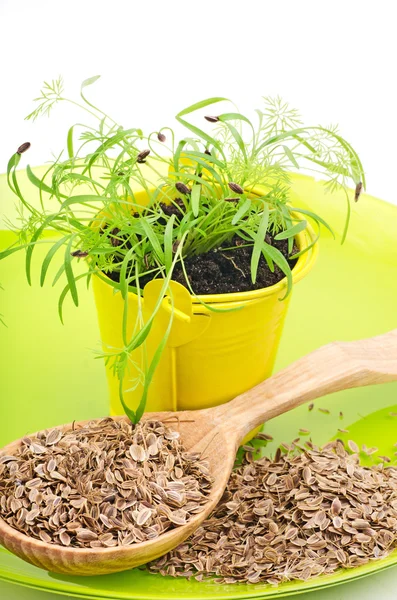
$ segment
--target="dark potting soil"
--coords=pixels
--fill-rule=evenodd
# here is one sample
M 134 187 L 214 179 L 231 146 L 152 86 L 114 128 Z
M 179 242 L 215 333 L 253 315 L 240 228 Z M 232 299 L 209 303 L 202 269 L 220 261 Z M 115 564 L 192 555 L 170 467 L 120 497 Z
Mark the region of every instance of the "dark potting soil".
M 196 294 L 218 294 L 251 291 L 271 286 L 277 283 L 285 277 L 284 273 L 275 264 L 274 273 L 270 270 L 264 257 L 260 258 L 255 285 L 251 281 L 251 266 L 252 246 L 238 246 L 232 250 L 220 248 L 201 255 L 187 258 L 184 262 L 191 286 Z M 288 244 L 287 240 L 273 241 L 268 235 L 265 240 L 278 249 L 288 261 L 292 269 L 297 260 L 288 260 Z M 174 270 L 172 279 L 186 286 L 184 274 L 179 263 Z M 244 244 L 244 241 L 236 236 L 226 247 L 229 248 L 236 244 Z M 294 246 L 292 254 L 298 252 L 298 248 Z
M 204 295 L 251 291 L 271 286 L 282 280 L 285 276 L 278 266 L 274 264 L 274 273 L 270 270 L 265 259 L 261 256 L 257 272 L 256 284 L 252 283 L 250 270 L 251 266 L 252 246 L 244 246 L 245 242 L 236 235 L 232 241 L 228 242 L 219 248 L 197 256 L 188 257 L 184 261 L 191 287 L 196 294 Z M 265 241 L 278 249 L 287 260 L 292 269 L 298 261 L 289 259 L 288 250 L 288 240 L 282 240 L 276 241 L 268 234 Z M 172 279 L 186 286 L 186 281 L 180 262 L 175 267 Z M 140 284 L 142 288 L 153 278 L 149 276 L 140 277 Z M 118 282 L 118 272 L 107 274 L 112 280 Z M 294 244 L 291 255 L 298 252 L 298 247 Z M 230 250 L 225 248 L 236 247 Z

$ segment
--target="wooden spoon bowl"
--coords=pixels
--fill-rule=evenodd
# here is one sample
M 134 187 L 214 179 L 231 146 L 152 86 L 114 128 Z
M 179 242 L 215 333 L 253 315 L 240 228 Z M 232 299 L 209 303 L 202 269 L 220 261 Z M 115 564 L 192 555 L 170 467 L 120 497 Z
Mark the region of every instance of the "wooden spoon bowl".
M 245 435 L 260 424 L 301 404 L 327 394 L 349 388 L 393 381 L 397 381 L 397 330 L 381 336 L 357 342 L 333 343 L 323 347 L 301 359 L 249 391 L 239 396 L 229 403 L 205 410 L 176 412 L 147 413 L 143 419 L 166 421 L 169 426 L 180 431 L 182 443 L 187 450 L 199 452 L 209 461 L 211 473 L 214 479 L 212 490 L 202 512 L 190 519 L 187 524 L 168 531 L 157 538 L 128 546 L 120 546 L 108 548 L 74 548 L 42 542 L 17 531 L 0 518 L 0 541 L 7 549 L 26 561 L 49 571 L 72 575 L 93 575 L 113 573 L 142 565 L 166 553 L 187 539 L 210 514 L 221 498 L 232 470 L 237 449 Z M 3 448 L 2 453 L 13 455 L 22 442 L 18 440 Z M 84 421 L 73 425 L 77 428 L 88 423 Z M 71 425 L 64 425 L 63 431 L 71 430 Z M 127 417 L 116 417 L 117 421 Z

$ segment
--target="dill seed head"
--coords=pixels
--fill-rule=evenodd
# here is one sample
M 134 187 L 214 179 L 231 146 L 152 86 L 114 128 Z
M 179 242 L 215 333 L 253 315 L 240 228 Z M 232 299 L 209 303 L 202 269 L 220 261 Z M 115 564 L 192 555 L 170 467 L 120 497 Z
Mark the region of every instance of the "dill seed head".
M 25 152 L 30 148 L 31 144 L 30 142 L 26 142 L 24 143 L 18 147 L 17 152 L 17 153 L 21 155 L 21 154 Z
M 150 154 L 150 150 L 148 149 L 141 151 L 137 156 L 137 157 L 136 161 L 139 163 L 144 163 L 146 158 Z
M 356 202 L 357 202 L 361 194 L 363 186 L 362 182 L 358 182 L 355 189 L 355 194 L 354 198 Z
M 71 251 L 71 256 L 81 258 L 89 256 L 87 251 L 77 250 L 72 252 Z
M 157 135 L 157 137 L 160 142 L 165 142 L 166 140 L 166 136 L 162 133 L 160 131 Z
M 229 182 L 228 185 L 229 188 L 234 192 L 238 194 L 243 194 L 244 192 L 243 188 L 238 184 L 233 182 Z
M 204 117 L 208 122 L 213 123 L 215 123 L 219 121 L 219 117 L 217 116 L 206 116 Z
M 187 195 L 191 193 L 191 191 L 189 187 L 185 184 L 182 182 L 177 182 L 175 185 L 176 190 L 182 194 Z

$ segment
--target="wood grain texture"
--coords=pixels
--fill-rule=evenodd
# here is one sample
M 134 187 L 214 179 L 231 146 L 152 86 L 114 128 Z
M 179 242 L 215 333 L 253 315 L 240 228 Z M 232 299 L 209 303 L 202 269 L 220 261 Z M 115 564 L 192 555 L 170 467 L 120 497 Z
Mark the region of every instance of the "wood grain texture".
M 146 413 L 144 420 L 156 419 L 167 422 L 169 426 L 180 431 L 183 443 L 187 449 L 201 452 L 209 462 L 214 481 L 212 490 L 204 510 L 185 525 L 169 531 L 155 539 L 125 547 L 90 549 L 64 547 L 35 540 L 15 530 L 0 518 L 0 542 L 9 550 L 30 563 L 53 572 L 75 575 L 94 575 L 117 572 L 144 564 L 160 556 L 187 539 L 211 512 L 221 498 L 233 466 L 238 446 L 246 434 L 260 424 L 307 401 L 344 389 L 393 381 L 397 381 L 397 329 L 382 336 L 355 342 L 336 342 L 323 347 L 294 363 L 282 371 L 230 402 L 211 409 L 173 413 Z M 3 448 L 3 453 L 12 454 L 22 442 L 18 440 Z M 64 425 L 63 430 L 71 429 L 71 425 Z M 85 421 L 73 426 L 85 425 Z M 118 421 L 126 417 L 115 417 Z

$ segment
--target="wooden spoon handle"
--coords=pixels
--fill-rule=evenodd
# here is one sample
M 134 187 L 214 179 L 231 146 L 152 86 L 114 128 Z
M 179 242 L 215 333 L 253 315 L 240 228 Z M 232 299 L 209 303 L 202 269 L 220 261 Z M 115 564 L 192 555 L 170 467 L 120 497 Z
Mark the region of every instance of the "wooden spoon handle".
M 397 329 L 378 337 L 352 342 L 335 342 L 322 347 L 292 364 L 247 392 L 243 393 L 232 401 L 215 409 L 217 418 L 223 429 L 227 428 L 231 435 L 237 435 L 239 443 L 247 433 L 264 422 L 296 407 L 303 403 L 325 395 L 345 389 L 382 383 L 397 381 Z

